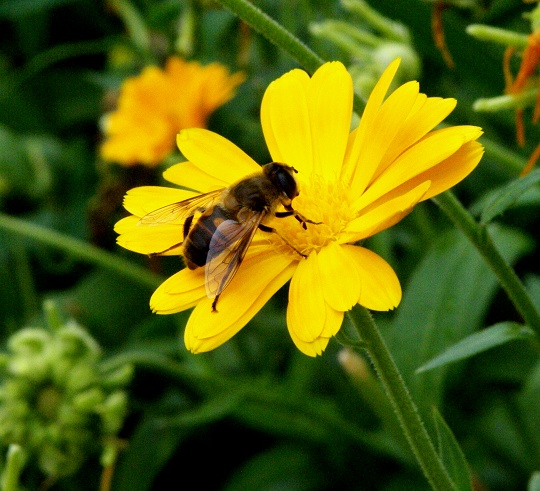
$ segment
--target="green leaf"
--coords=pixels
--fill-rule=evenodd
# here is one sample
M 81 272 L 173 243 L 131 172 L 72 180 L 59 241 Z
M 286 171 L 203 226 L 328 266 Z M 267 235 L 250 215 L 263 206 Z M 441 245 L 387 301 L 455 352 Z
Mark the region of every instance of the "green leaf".
M 524 428 L 522 431 L 527 442 L 529 453 L 537 459 L 540 454 L 540 443 L 536 437 L 540 423 L 540 363 L 537 363 L 536 367 L 532 369 L 525 380 L 522 388 L 517 397 L 517 404 L 520 414 L 520 420 Z
M 450 347 L 434 358 L 417 369 L 415 373 L 420 373 L 426 371 L 451 363 L 471 357 L 477 354 L 492 348 L 514 340 L 531 338 L 535 336 L 534 331 L 528 327 L 512 322 L 502 322 L 482 330 L 467 337 Z
M 509 208 L 531 187 L 538 183 L 540 180 L 540 169 L 537 169 L 526 176 L 519 178 L 499 189 L 493 193 L 490 200 L 483 210 L 481 217 L 481 223 L 485 224 L 489 222 Z
M 465 456 L 452 431 L 448 426 L 439 411 L 434 406 L 433 411 L 433 416 L 437 437 L 439 455 L 450 477 L 459 491 L 472 491 L 472 483 L 471 476 Z
M 260 490 L 278 489 L 285 491 L 300 491 L 317 490 L 325 487 L 325 477 L 313 456 L 308 453 L 304 448 L 285 445 L 281 445 L 259 454 L 237 469 L 225 487 L 225 491 Z
M 131 435 L 128 448 L 123 454 L 114 475 L 114 489 L 118 491 L 149 491 L 153 489 L 153 483 L 156 477 L 173 455 L 180 444 L 192 435 L 196 427 L 165 427 L 154 417 L 142 421 Z
M 416 369 L 430 360 L 447 348 L 480 329 L 498 284 L 494 275 L 474 248 L 458 231 L 451 230 L 434 241 L 430 250 L 409 279 L 402 302 L 390 327 L 383 332 L 393 356 L 408 387 L 421 410 L 439 405 L 444 391 L 444 381 L 451 365 L 417 374 Z M 531 242 L 526 236 L 514 230 L 492 225 L 489 229 L 491 236 L 504 258 L 511 264 L 531 247 Z

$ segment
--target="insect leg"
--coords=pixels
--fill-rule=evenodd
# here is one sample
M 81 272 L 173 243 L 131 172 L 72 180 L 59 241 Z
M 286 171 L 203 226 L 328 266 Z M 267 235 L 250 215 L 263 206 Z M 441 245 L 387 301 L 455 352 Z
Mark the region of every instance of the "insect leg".
M 218 312 L 216 307 L 220 294 L 219 294 L 215 296 L 211 306 L 213 314 Z
M 320 224 L 323 222 L 316 222 L 306 218 L 301 214 L 297 211 L 293 209 L 290 205 L 284 205 L 287 211 L 283 212 L 276 212 L 275 215 L 278 218 L 282 218 L 290 216 L 294 216 L 295 219 L 301 223 L 304 230 L 307 230 L 307 223 L 314 224 Z
M 259 223 L 258 228 L 261 230 L 265 232 L 277 234 L 285 243 L 301 256 L 305 258 L 308 256 L 304 254 L 297 249 L 286 239 L 275 229 Z M 290 216 L 292 215 L 287 215 Z

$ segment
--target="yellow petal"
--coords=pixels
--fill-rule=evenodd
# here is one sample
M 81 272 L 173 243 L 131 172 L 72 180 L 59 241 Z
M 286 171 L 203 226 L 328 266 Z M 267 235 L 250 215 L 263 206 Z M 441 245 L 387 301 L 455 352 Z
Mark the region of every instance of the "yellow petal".
M 246 176 L 260 171 L 260 166 L 243 151 L 227 139 L 209 130 L 198 128 L 189 128 L 181 131 L 177 137 L 177 145 L 185 157 L 194 165 L 219 180 L 229 184 L 236 182 Z
M 310 342 L 306 342 L 299 338 L 295 336 L 294 332 L 290 328 L 289 331 L 290 335 L 295 345 L 300 351 L 306 355 L 313 357 L 319 356 L 323 353 L 329 343 L 330 337 L 320 337 Z M 340 314 L 343 316 L 343 313 Z
M 119 234 L 130 232 L 137 227 L 137 224 L 140 220 L 140 218 L 136 216 L 131 215 L 118 221 L 114 226 L 114 231 Z
M 419 87 L 418 82 L 408 82 L 394 91 L 382 105 L 373 120 L 371 125 L 366 131 L 365 143 L 358 156 L 357 171 L 350 185 L 351 191 L 359 196 L 372 180 L 380 166 L 381 160 L 413 107 L 419 95 Z
M 386 261 L 373 252 L 365 248 L 351 245 L 344 245 L 343 247 L 354 262 L 360 273 L 362 281 L 362 288 L 358 303 L 371 310 L 382 311 L 390 310 L 396 307 L 400 303 L 402 294 L 399 281 L 394 271 Z
M 306 260 L 300 261 L 292 279 L 289 289 L 289 305 L 287 311 L 287 324 L 293 338 L 298 338 L 306 342 L 311 342 L 320 337 L 326 322 L 325 315 L 326 307 L 322 288 L 320 272 L 318 264 L 317 253 L 312 252 Z
M 397 158 L 370 186 L 353 204 L 353 209 L 358 211 L 372 203 L 379 198 L 425 171 L 435 166 L 453 154 L 467 141 L 477 138 L 480 134 L 478 127 L 471 131 L 471 127 L 451 127 L 432 132 Z
M 361 282 L 356 270 L 351 267 L 349 256 L 343 251 L 342 247 L 335 242 L 330 242 L 327 246 L 322 248 L 317 257 L 319 267 L 321 284 L 325 301 L 334 309 L 342 312 L 350 309 L 357 302 L 360 295 Z
M 351 243 L 371 236 L 393 225 L 398 222 L 408 214 L 416 204 L 422 200 L 430 188 L 431 182 L 427 181 L 421 183 L 411 190 L 403 194 L 399 194 L 391 199 L 381 201 L 378 205 L 371 208 L 349 223 L 339 238 L 340 243 Z
M 359 127 L 355 133 L 355 138 L 349 141 L 350 145 L 347 151 L 346 157 L 342 171 L 342 179 L 348 182 L 352 182 L 355 178 L 355 173 L 364 171 L 362 165 L 359 165 L 359 158 L 365 147 L 370 145 L 369 136 L 378 112 L 386 94 L 400 63 L 399 57 L 391 63 L 386 69 L 381 76 L 370 95 L 360 121 Z
M 195 353 L 209 351 L 224 343 L 245 326 L 262 307 L 290 278 L 294 271 L 296 262 L 285 256 L 274 253 L 267 248 L 262 254 L 252 254 L 246 258 L 234 278 L 219 299 L 217 306 L 217 312 L 212 312 L 211 306 L 212 300 L 207 298 L 203 299 L 194 310 L 186 326 L 184 338 L 187 349 Z
M 308 87 L 310 82 L 309 76 L 302 70 L 296 69 L 289 72 L 273 82 L 268 87 L 264 95 L 261 106 L 261 120 L 264 137 L 273 160 L 279 162 L 285 163 L 294 167 L 302 174 L 310 175 L 313 168 L 313 148 L 307 96 Z
M 155 226 L 139 226 L 139 218 L 132 216 L 124 219 L 117 223 L 114 230 L 121 234 L 117 239 L 117 243 L 121 246 L 131 251 L 147 255 L 152 254 L 177 255 L 181 253 L 181 244 L 183 241 L 183 226 L 172 224 L 162 224 Z
M 377 170 L 377 175 L 388 167 L 397 157 L 413 144 L 418 141 L 447 117 L 456 106 L 456 100 L 451 98 L 445 99 L 432 97 L 428 98 L 423 94 L 419 94 L 417 100 L 418 108 L 414 108 L 406 119 L 401 122 L 401 126 L 390 143 L 386 152 L 381 161 Z
M 474 140 L 466 143 L 456 152 L 435 167 L 421 174 L 411 181 L 412 184 L 423 179 L 430 179 L 432 184 L 426 194 L 422 199 L 422 201 L 432 197 L 450 188 L 458 183 L 474 170 L 481 159 L 484 152 L 483 146 Z
M 172 166 L 163 172 L 163 177 L 170 182 L 187 188 L 196 190 L 202 193 L 209 192 L 218 189 L 227 187 L 231 184 L 215 177 L 204 171 L 190 162 L 186 161 Z
M 347 144 L 352 113 L 353 89 L 351 77 L 341 62 L 331 62 L 323 65 L 317 70 L 311 79 L 309 86 L 308 102 L 311 127 L 311 138 L 313 145 L 314 173 L 335 180 L 340 174 Z
M 186 269 L 180 271 L 169 278 L 158 287 L 150 299 L 150 306 L 153 312 L 160 314 L 170 314 L 180 312 L 192 307 L 206 297 L 204 269 L 200 268 L 193 270 Z
M 123 204 L 125 209 L 129 212 L 138 217 L 142 217 L 149 213 L 169 204 L 177 203 L 197 195 L 198 193 L 190 191 L 166 187 L 154 186 L 142 186 L 128 190 L 125 196 Z
M 316 356 L 321 354 L 327 346 L 329 339 L 339 331 L 343 320 L 344 313 L 333 308 L 324 301 L 320 283 L 315 283 L 311 281 L 318 276 L 317 257 L 313 252 L 306 261 L 301 261 L 292 279 L 289 291 L 289 303 L 287 309 L 287 323 L 290 335 L 297 348 L 308 356 Z

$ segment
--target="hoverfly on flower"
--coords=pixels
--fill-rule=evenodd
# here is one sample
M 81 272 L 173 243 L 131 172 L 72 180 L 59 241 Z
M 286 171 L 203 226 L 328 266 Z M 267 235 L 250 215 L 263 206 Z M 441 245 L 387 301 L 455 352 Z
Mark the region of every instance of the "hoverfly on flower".
M 302 257 L 308 257 L 292 245 L 276 229 L 264 224 L 272 217 L 281 218 L 294 216 L 306 230 L 308 223 L 316 223 L 305 218 L 292 207 L 292 201 L 299 193 L 293 173 L 298 172 L 292 167 L 281 163 L 273 162 L 262 166 L 261 172 L 242 179 L 227 188 L 216 190 L 165 206 L 147 214 L 140 219 L 140 225 L 162 224 L 183 221 L 183 240 L 163 251 L 151 253 L 151 255 L 160 255 L 182 246 L 182 252 L 187 267 L 192 270 L 205 266 L 205 283 L 207 296 L 213 299 L 212 311 L 217 312 L 216 306 L 219 297 L 237 272 L 257 230 L 276 234 Z M 276 211 L 280 203 L 286 211 Z

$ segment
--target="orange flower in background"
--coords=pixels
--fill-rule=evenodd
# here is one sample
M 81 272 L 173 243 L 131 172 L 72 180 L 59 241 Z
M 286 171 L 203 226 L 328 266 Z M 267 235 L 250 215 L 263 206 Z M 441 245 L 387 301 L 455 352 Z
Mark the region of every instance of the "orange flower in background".
M 431 21 L 432 34 L 436 47 L 440 52 L 446 64 L 450 68 L 454 68 L 455 66 L 453 58 L 447 46 L 445 37 L 442 14 L 449 6 L 447 3 L 441 0 L 436 0 L 432 8 Z
M 242 83 L 245 77 L 242 73 L 230 74 L 226 67 L 218 63 L 203 66 L 197 62 L 189 62 L 177 57 L 170 57 L 164 69 L 154 66 L 147 66 L 138 76 L 127 79 L 122 85 L 117 110 L 107 115 L 104 122 L 105 140 L 100 149 L 101 156 L 104 160 L 115 162 L 127 166 L 138 164 L 156 166 L 174 150 L 176 134 L 182 129 L 193 127 L 205 128 L 209 117 L 215 110 L 233 97 L 237 86 Z
M 396 59 L 384 72 L 370 96 L 358 127 L 350 132 L 353 102 L 353 82 L 344 66 L 338 62 L 326 63 L 311 77 L 303 70 L 293 70 L 270 84 L 262 100 L 261 119 L 265 140 L 273 160 L 294 167 L 299 193 L 285 185 L 280 218 L 273 218 L 273 210 L 267 211 L 265 224 L 274 227 L 276 234 L 264 229 L 249 237 L 243 262 L 216 304 L 209 292 L 208 279 L 215 280 L 214 271 L 223 271 L 237 259 L 228 254 L 236 245 L 227 243 L 226 230 L 241 232 L 254 216 L 248 208 L 241 208 L 234 220 L 223 207 L 205 230 L 212 235 L 205 266 L 181 270 L 160 285 L 149 300 L 152 311 L 169 315 L 195 306 L 186 326 L 184 337 L 186 348 L 195 353 L 209 351 L 221 345 L 243 328 L 274 294 L 290 280 L 286 319 L 291 338 L 300 351 L 310 356 L 320 355 L 341 326 L 345 312 L 358 303 L 371 310 L 387 311 L 396 307 L 401 301 L 401 284 L 392 268 L 382 257 L 362 246 L 359 242 L 393 225 L 410 213 L 415 205 L 448 189 L 463 179 L 477 166 L 484 148 L 476 141 L 482 133 L 480 128 L 472 126 L 454 126 L 432 131 L 455 108 L 456 100 L 430 97 L 420 93 L 418 82 L 408 82 L 386 97 L 400 61 Z M 200 208 L 200 193 L 210 193 L 240 183 L 248 176 L 261 172 L 261 167 L 233 143 L 215 133 L 202 129 L 185 129 L 178 136 L 178 147 L 189 161 L 171 167 L 163 174 L 166 180 L 199 192 L 169 187 L 149 186 L 134 188 L 127 193 L 123 206 L 132 214 L 117 223 L 118 243 L 129 250 L 145 254 L 183 254 L 183 236 L 202 217 L 213 217 Z M 211 258 L 212 241 L 226 253 L 227 261 L 217 264 Z M 310 222 L 302 224 L 292 216 L 286 216 L 289 204 Z M 193 212 L 185 216 L 174 212 L 188 200 Z
M 522 59 L 518 73 L 514 79 L 510 67 L 510 60 L 515 52 L 515 48 L 511 46 L 506 49 L 504 57 L 504 62 L 503 66 L 505 79 L 505 92 L 508 94 L 517 94 L 530 87 L 532 83 L 538 83 L 531 80 L 535 74 L 540 63 L 540 31 L 536 31 L 527 37 L 527 47 L 523 50 Z M 516 136 L 518 144 L 522 147 L 525 143 L 525 128 L 523 120 L 524 109 L 520 108 L 516 110 L 515 118 L 516 124 Z M 531 155 L 521 174 L 522 176 L 528 174 L 532 169 L 540 156 L 540 145 L 538 145 Z M 532 122 L 536 124 L 540 118 L 540 89 L 534 109 Z

